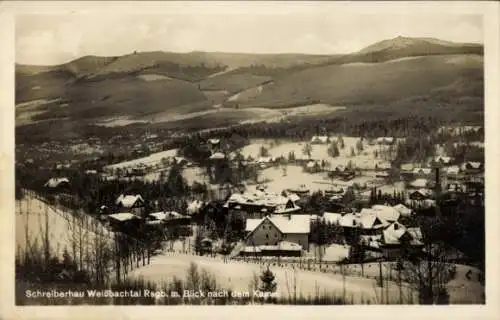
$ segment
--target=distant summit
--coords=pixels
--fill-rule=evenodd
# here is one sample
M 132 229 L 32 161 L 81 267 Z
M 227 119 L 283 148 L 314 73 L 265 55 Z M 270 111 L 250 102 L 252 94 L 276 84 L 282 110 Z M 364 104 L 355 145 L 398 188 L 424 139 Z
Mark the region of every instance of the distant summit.
M 448 48 L 476 48 L 482 50 L 483 46 L 481 44 L 463 43 L 459 43 L 437 39 L 436 38 L 410 37 L 399 36 L 394 38 L 380 41 L 356 52 L 356 54 L 364 54 L 374 52 L 397 50 L 414 50 L 424 52 L 432 53 L 433 50 Z

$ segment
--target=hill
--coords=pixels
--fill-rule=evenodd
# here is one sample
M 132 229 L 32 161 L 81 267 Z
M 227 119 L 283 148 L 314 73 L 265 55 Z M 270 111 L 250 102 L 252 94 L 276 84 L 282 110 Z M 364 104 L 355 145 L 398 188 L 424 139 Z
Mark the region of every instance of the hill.
M 412 38 L 399 36 L 395 38 L 381 41 L 367 47 L 357 52 L 329 61 L 338 64 L 357 62 L 382 62 L 407 57 L 421 56 L 438 55 L 465 54 L 483 54 L 483 46 L 479 44 L 457 43 L 431 38 Z
M 265 86 L 259 95 L 247 100 L 239 100 L 240 106 L 251 107 L 280 107 L 314 99 L 333 105 L 356 105 L 395 104 L 403 100 L 407 102 L 414 98 L 425 99 L 428 104 L 436 103 L 437 96 L 441 99 L 448 99 L 450 104 L 459 98 L 483 98 L 483 58 L 479 55 L 432 55 L 392 60 L 380 63 L 350 63 L 309 68 L 275 80 L 274 82 Z
M 88 56 L 57 66 L 16 66 L 16 104 L 38 100 L 46 102 L 30 109 L 37 121 L 55 118 L 88 119 L 99 119 L 113 117 L 154 117 L 157 113 L 162 119 L 214 109 L 212 105 L 236 106 L 240 108 L 277 108 L 320 103 L 351 108 L 365 106 L 371 110 L 379 106 L 390 106 L 413 112 L 421 108 L 460 105 L 464 111 L 481 112 L 483 108 L 483 49 L 482 45 L 455 43 L 429 38 L 411 38 L 399 37 L 378 42 L 350 55 L 253 54 L 197 52 L 183 53 L 157 52 L 138 52 L 118 57 L 102 57 Z M 253 117 L 253 112 L 238 112 L 238 118 Z M 23 119 L 30 118 L 24 113 Z
M 45 106 L 47 112 L 35 116 L 36 121 L 54 118 L 89 119 L 124 116 L 140 116 L 151 113 L 158 113 L 167 110 L 173 111 L 177 107 L 205 101 L 206 97 L 191 83 L 173 79 L 154 81 L 147 81 L 135 76 L 129 76 L 121 78 L 114 78 L 97 81 L 89 81 L 66 87 L 63 97 L 65 106 L 59 101 L 55 104 Z M 202 110 L 208 107 L 201 105 Z M 188 111 L 200 111 L 191 109 Z

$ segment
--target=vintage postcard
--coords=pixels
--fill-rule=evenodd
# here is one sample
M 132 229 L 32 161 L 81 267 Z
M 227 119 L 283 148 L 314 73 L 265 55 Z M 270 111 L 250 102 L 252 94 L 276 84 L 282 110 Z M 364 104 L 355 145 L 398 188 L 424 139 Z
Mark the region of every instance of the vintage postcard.
M 3 6 L 5 40 L 12 42 L 3 59 L 12 89 L 2 87 L 2 114 L 7 115 L 2 150 L 2 169 L 2 203 L 4 238 L 2 242 L 2 279 L 8 278 L 9 317 L 36 318 L 27 306 L 54 307 L 67 317 L 89 316 L 96 306 L 136 306 L 132 311 L 114 311 L 106 317 L 165 316 L 175 309 L 180 319 L 186 306 L 215 318 L 222 306 L 241 318 L 241 306 L 252 307 L 244 313 L 259 315 L 268 308 L 297 315 L 296 307 L 307 308 L 306 315 L 331 316 L 322 306 L 370 306 L 376 312 L 392 314 L 397 305 L 423 307 L 407 316 L 446 316 L 442 308 L 425 309 L 425 305 L 468 305 L 470 314 L 483 319 L 497 318 L 491 309 L 497 283 L 491 270 L 499 265 L 487 254 L 498 245 L 495 191 L 495 159 L 498 108 L 498 4 L 491 2 L 429 3 L 255 2 L 115 2 L 8 2 Z M 70 310 L 85 305 L 84 313 Z

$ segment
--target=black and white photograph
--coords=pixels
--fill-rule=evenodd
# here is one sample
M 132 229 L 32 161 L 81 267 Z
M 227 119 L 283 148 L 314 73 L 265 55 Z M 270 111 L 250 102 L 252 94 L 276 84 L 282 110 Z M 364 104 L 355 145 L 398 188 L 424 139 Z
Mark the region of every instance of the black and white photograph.
M 76 10 L 16 14 L 14 24 L 15 164 L 14 219 L 7 220 L 13 230 L 15 292 L 10 293 L 16 306 L 125 305 L 143 306 L 402 305 L 486 305 L 485 140 L 485 19 L 482 13 L 434 11 L 345 10 L 333 3 L 230 3 L 208 8 L 210 2 L 182 4 L 166 2 L 155 12 Z

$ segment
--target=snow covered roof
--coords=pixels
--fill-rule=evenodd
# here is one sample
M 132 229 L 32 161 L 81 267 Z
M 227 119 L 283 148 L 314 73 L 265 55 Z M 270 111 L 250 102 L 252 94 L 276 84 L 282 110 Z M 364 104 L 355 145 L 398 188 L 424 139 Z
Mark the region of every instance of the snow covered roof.
M 58 187 L 61 183 L 69 183 L 69 179 L 64 177 L 60 178 L 52 178 L 47 181 L 44 186 L 50 188 L 54 188 Z
M 425 188 L 428 184 L 428 180 L 426 179 L 420 178 L 415 180 L 410 183 L 410 186 L 414 188 Z
M 216 152 L 210 156 L 209 159 L 225 159 L 225 155 L 221 152 Z
M 478 169 L 482 167 L 480 166 L 483 165 L 479 162 L 465 162 L 462 166 L 463 169 L 467 169 L 469 167 L 474 169 Z
M 199 200 L 195 200 L 191 202 L 190 202 L 187 207 L 187 210 L 186 210 L 188 214 L 193 214 L 200 210 L 203 206 L 204 202 Z
M 458 174 L 460 171 L 460 167 L 456 165 L 455 165 L 445 168 L 445 172 L 449 174 Z
M 115 213 L 117 214 L 112 214 L 108 216 L 109 218 L 120 221 L 120 222 L 132 220 L 140 218 L 135 215 L 130 213 Z
M 401 167 L 401 170 L 406 171 L 412 171 L 414 169 L 414 165 L 410 163 L 406 163 L 408 164 L 403 164 L 399 167 Z
M 299 199 L 300 201 L 300 197 L 297 194 L 293 193 L 289 193 L 288 192 L 287 197 L 294 202 L 298 201 Z
M 133 207 L 136 203 L 138 201 L 144 201 L 144 200 L 141 195 L 125 195 L 121 194 L 117 199 L 115 204 L 120 205 L 126 208 L 128 208 Z
M 261 219 L 246 219 L 246 226 L 245 230 L 249 232 L 253 232 L 259 225 L 266 220 L 270 221 L 281 233 L 285 234 L 289 234 L 294 233 L 299 234 L 310 233 L 310 219 L 308 215 L 287 215 L 285 216 L 273 216 L 271 217 L 267 216 Z
M 366 215 L 361 215 L 358 219 L 360 227 L 364 229 L 376 229 L 384 227 L 387 225 L 387 222 L 381 219 L 374 214 L 364 214 Z
M 302 250 L 302 246 L 296 243 L 287 241 L 282 241 L 278 243 L 278 248 L 279 250 L 288 251 L 300 251 Z
M 293 203 L 300 199 L 295 195 L 291 197 L 290 195 L 286 196 L 270 192 L 259 190 L 255 190 L 242 193 L 232 193 L 226 203 L 227 207 L 229 203 L 246 204 L 250 204 L 274 207 L 278 210 L 285 211 L 283 210 L 290 209 L 296 210 L 300 208 Z M 286 205 L 290 202 L 292 202 L 293 208 L 286 208 Z
M 339 225 L 343 227 L 355 227 L 359 225 L 359 222 L 358 217 L 357 217 L 353 214 L 349 213 L 344 215 L 339 219 Z
M 274 158 L 269 156 L 267 157 L 260 157 L 255 161 L 258 163 L 269 163 L 274 161 Z
M 387 170 L 392 168 L 392 166 L 390 162 L 381 162 L 383 161 L 376 163 L 377 168 L 382 169 L 387 169 Z
M 452 159 L 451 157 L 443 156 L 438 156 L 434 158 L 434 161 L 437 162 L 441 162 L 445 164 L 451 163 Z
M 402 236 L 407 232 L 407 231 L 406 227 L 401 224 L 397 222 L 395 222 L 388 226 L 383 232 L 383 239 L 385 244 L 399 244 Z
M 310 168 L 314 168 L 317 164 L 317 162 L 315 161 L 309 161 L 306 165 L 306 167 Z
M 398 220 L 401 214 L 398 210 L 392 207 L 383 205 L 376 205 L 372 206 L 372 208 L 375 212 L 376 216 L 383 220 L 393 222 Z
M 241 252 L 250 253 L 254 253 L 261 252 L 260 248 L 258 247 L 260 246 L 245 246 L 241 251 Z
M 185 216 L 176 212 L 172 211 L 168 212 L 159 212 L 148 214 L 158 220 L 167 220 L 178 219 L 187 218 L 187 216 Z
M 328 142 L 329 137 L 327 136 L 313 136 L 311 140 L 311 142 L 319 142 L 324 143 Z
M 392 137 L 380 137 L 376 139 L 377 143 L 390 143 L 394 142 L 394 138 Z
M 398 204 L 392 207 L 397 210 L 400 214 L 402 216 L 410 216 L 413 212 L 413 210 L 407 207 L 403 204 Z
M 428 197 L 432 196 L 432 191 L 428 189 L 422 188 L 420 189 L 415 191 L 411 194 L 416 193 L 417 193 L 423 196 L 424 197 Z
M 414 168 L 413 171 L 414 174 L 425 174 L 427 175 L 432 173 L 432 169 L 431 168 L 427 168 L 417 167 L 419 168 Z

